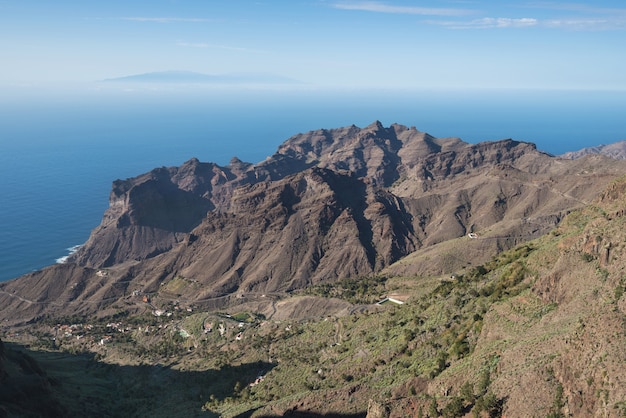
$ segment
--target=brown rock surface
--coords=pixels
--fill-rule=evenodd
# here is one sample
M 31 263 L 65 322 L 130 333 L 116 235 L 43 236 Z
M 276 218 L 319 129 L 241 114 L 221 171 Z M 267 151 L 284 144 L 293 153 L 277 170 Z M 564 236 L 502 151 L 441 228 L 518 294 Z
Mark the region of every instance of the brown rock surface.
M 0 285 L 0 302 L 4 303 L 3 319 L 25 322 L 44 313 L 92 312 L 135 291 L 156 295 L 163 284 L 180 276 L 188 284 L 167 297 L 216 307 L 231 303 L 233 294 L 259 295 L 268 292 L 287 292 L 325 281 L 373 274 L 389 268 L 388 273 L 404 275 L 443 273 L 486 260 L 499 251 L 548 232 L 568 212 L 589 202 L 616 176 L 626 171 L 626 162 L 593 155 L 572 161 L 556 158 L 536 150 L 535 145 L 511 140 L 468 144 L 457 138 L 436 138 L 415 129 L 395 124 L 387 128 L 376 122 L 362 129 L 354 126 L 295 135 L 280 146 L 276 154 L 255 165 L 234 159 L 225 167 L 192 159 L 179 167 L 160 168 L 134 178 L 114 181 L 107 212 L 84 246 L 64 265 L 56 265 Z M 477 239 L 466 238 L 469 232 L 477 234 Z

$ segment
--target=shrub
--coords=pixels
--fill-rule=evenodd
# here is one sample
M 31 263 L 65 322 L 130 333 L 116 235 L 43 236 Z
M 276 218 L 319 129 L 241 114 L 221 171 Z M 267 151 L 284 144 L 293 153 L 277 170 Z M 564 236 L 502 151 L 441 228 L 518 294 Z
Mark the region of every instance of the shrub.
M 482 396 L 477 399 L 475 406 L 473 410 L 475 415 L 479 414 L 483 411 L 487 412 L 490 418 L 496 418 L 502 416 L 503 402 L 496 397 L 491 391 Z
M 582 253 L 581 256 L 582 260 L 586 262 L 590 262 L 594 260 L 595 258 L 592 254 L 588 253 Z
M 443 416 L 452 418 L 462 416 L 464 409 L 463 400 L 459 397 L 453 397 L 451 401 L 443 408 L 442 413 Z
M 467 404 L 473 404 L 475 399 L 473 385 L 468 381 L 466 381 L 461 387 L 459 393 L 460 396 L 463 401 Z
M 431 418 L 434 418 L 440 416 L 439 409 L 438 411 L 438 406 L 437 402 L 435 398 L 432 398 L 432 400 L 429 406 L 428 416 Z
M 561 410 L 565 405 L 563 398 L 563 388 L 560 382 L 557 386 L 555 394 L 555 398 L 549 414 L 546 416 L 549 418 L 560 418 L 565 417 Z

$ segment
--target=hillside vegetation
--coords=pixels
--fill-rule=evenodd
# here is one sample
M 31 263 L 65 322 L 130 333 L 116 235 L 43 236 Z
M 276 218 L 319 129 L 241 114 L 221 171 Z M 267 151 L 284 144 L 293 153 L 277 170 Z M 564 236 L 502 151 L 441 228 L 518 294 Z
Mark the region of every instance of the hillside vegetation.
M 491 416 L 523 417 L 532 416 L 626 416 L 626 178 L 616 180 L 590 204 L 567 215 L 550 233 L 507 250 L 482 264 L 459 267 L 454 273 L 434 276 L 380 274 L 315 285 L 299 292 L 262 295 L 224 310 L 207 310 L 154 296 L 142 311 L 130 312 L 119 305 L 97 315 L 42 319 L 25 327 L 4 329 L 3 340 L 15 342 L 7 345 L 2 355 L 2 387 L 28 385 L 22 378 L 28 364 L 47 379 L 46 396 L 61 410 L 76 416 L 214 416 L 229 417 L 318 416 L 322 417 Z M 1 411 L 8 416 L 19 416 L 34 405 L 4 399 Z M 162 294 L 175 295 L 181 287 L 193 286 L 182 277 L 168 283 Z M 459 246 L 482 239 L 464 236 L 450 242 Z M 374 304 L 387 295 L 406 303 Z

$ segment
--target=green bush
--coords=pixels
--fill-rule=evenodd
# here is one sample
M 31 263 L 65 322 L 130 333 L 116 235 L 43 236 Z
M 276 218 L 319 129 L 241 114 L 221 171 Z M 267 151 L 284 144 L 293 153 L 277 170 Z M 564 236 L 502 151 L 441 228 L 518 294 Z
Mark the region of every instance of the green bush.
M 453 418 L 462 416 L 464 409 L 463 400 L 459 397 L 453 397 L 451 401 L 444 407 L 441 414 L 445 417 Z

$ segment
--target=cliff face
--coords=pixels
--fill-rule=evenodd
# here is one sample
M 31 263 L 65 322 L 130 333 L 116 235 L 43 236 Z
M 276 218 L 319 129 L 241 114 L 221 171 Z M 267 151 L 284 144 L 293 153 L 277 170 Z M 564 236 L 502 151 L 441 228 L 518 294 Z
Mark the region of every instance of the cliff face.
M 179 168 L 160 168 L 136 178 L 114 182 L 108 209 L 102 222 L 85 245 L 71 260 L 77 264 L 95 268 L 110 267 L 127 261 L 148 259 L 171 250 L 202 224 L 221 223 L 225 214 L 232 216 L 229 227 L 248 231 L 243 235 L 267 230 L 268 225 L 281 225 L 271 231 L 287 242 L 296 238 L 282 229 L 292 230 L 296 218 L 302 220 L 314 213 L 327 212 L 323 228 L 309 229 L 307 236 L 326 234 L 335 221 L 349 223 L 357 239 L 350 256 L 343 255 L 353 268 L 328 268 L 316 275 L 325 247 L 332 248 L 332 244 L 323 245 L 317 240 L 307 240 L 304 246 L 313 245 L 293 261 L 301 274 L 321 279 L 372 273 L 418 248 L 420 239 L 434 241 L 465 234 L 468 219 L 452 219 L 450 228 L 438 228 L 444 236 L 437 239 L 438 231 L 426 231 L 423 208 L 423 193 L 440 187 L 440 183 L 453 184 L 455 178 L 463 173 L 468 176 L 504 161 L 511 165 L 524 155 L 531 154 L 533 159 L 550 159 L 535 150 L 534 145 L 509 140 L 472 146 L 457 139 L 436 139 L 424 133 L 398 125 L 386 129 L 378 122 L 363 129 L 354 126 L 335 130 L 321 130 L 295 136 L 286 141 L 274 156 L 254 167 L 235 160 L 226 168 L 192 159 Z M 279 268 L 283 279 L 292 276 L 292 267 Z M 329 195 L 328 199 L 314 198 L 318 189 Z M 204 225 L 192 235 L 204 235 L 209 225 Z M 450 196 L 439 197 L 440 202 L 449 200 Z M 342 236 L 338 242 L 351 242 Z M 271 253 L 276 248 L 262 247 Z M 289 223 L 292 214 L 298 215 Z M 320 224 L 314 219 L 310 225 Z
M 135 178 L 115 181 L 110 195 L 109 208 L 105 213 L 101 225 L 94 230 L 84 249 L 77 254 L 73 261 L 78 264 L 93 267 L 108 267 L 125 261 L 146 259 L 169 250 L 195 228 L 204 218 L 209 210 L 214 210 L 220 201 L 220 192 L 224 185 L 238 177 L 231 170 L 223 169 L 212 163 L 203 164 L 196 159 L 192 159 L 179 168 L 159 168 Z
M 317 168 L 312 168 L 277 182 L 265 182 L 240 188 L 233 192 L 228 213 L 211 213 L 193 233 L 193 237 L 174 264 L 174 269 L 179 271 L 186 277 L 219 277 L 211 286 L 221 293 L 228 293 L 239 289 L 245 292 L 290 290 L 300 288 L 312 283 L 338 278 L 372 273 L 416 248 L 407 213 L 402 210 L 400 202 L 391 195 L 376 189 L 354 176 Z
M 364 128 L 349 127 L 298 134 L 287 140 L 273 156 L 256 165 L 234 159 L 225 167 L 192 159 L 179 167 L 159 168 L 134 178 L 114 181 L 108 211 L 85 245 L 66 264 L 30 274 L 0 287 L 0 301 L 23 312 L 22 321 L 45 312 L 89 312 L 132 292 L 157 293 L 162 284 L 181 276 L 190 284 L 171 297 L 203 302 L 231 294 L 249 295 L 298 289 L 313 283 L 372 274 L 389 267 L 395 275 L 452 272 L 465 262 L 481 262 L 499 251 L 549 231 L 570 209 L 584 205 L 626 168 L 626 162 L 591 156 L 571 161 L 555 158 L 536 150 L 535 145 L 511 140 L 468 144 L 457 138 L 437 138 L 401 125 L 384 126 L 376 122 Z M 447 249 L 445 258 L 437 246 L 471 232 L 487 237 L 480 247 Z M 58 303 L 49 303 L 49 283 L 84 284 L 65 291 Z M 437 253 L 420 260 L 419 256 L 437 248 Z M 21 299 L 11 294 L 18 289 Z

